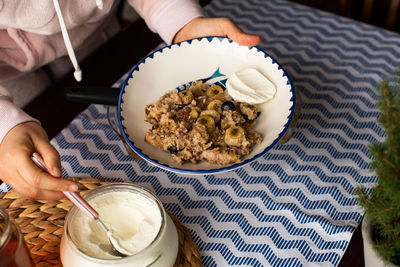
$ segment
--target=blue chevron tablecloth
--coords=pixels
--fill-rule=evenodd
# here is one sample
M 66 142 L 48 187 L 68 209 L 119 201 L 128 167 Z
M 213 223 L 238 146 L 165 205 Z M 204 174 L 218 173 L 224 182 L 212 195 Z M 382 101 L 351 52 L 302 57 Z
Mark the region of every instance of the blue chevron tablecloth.
M 376 88 L 379 81 L 393 77 L 395 69 L 400 63 L 400 35 L 306 7 L 280 0 L 214 0 L 205 9 L 209 16 L 226 16 L 232 18 L 244 31 L 262 35 L 262 43 L 258 46 L 280 62 L 291 78 L 297 93 L 302 99 L 301 111 L 292 137 L 287 143 L 277 145 L 265 155 L 247 166 L 230 172 L 214 175 L 194 176 L 178 175 L 155 167 L 142 160 L 135 160 L 128 156 L 123 144 L 107 123 L 106 106 L 92 105 L 74 119 L 52 142 L 61 154 L 64 176 L 93 177 L 107 180 L 137 183 L 155 192 L 168 210 L 179 218 L 190 230 L 198 246 L 205 266 L 224 266 L 231 265 L 254 266 L 311 266 L 318 265 L 337 266 L 347 247 L 354 231 L 362 220 L 363 210 L 358 206 L 354 190 L 358 185 L 371 189 L 377 178 L 370 171 L 371 158 L 368 152 L 368 144 L 384 140 L 384 132 L 377 123 L 379 113 L 375 106 L 378 95 Z

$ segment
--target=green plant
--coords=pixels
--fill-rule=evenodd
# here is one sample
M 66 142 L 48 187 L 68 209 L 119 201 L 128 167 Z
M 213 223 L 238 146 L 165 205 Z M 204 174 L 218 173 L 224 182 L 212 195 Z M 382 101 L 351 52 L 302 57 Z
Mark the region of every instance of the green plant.
M 375 172 L 378 179 L 377 184 L 372 190 L 370 195 L 364 188 L 357 189 L 360 204 L 365 210 L 367 216 L 370 219 L 373 231 L 374 247 L 379 255 L 387 262 L 400 265 L 400 80 L 390 83 L 386 81 L 380 83 L 380 98 L 377 105 L 380 111 L 380 116 L 379 121 L 385 131 L 386 135 L 384 143 L 370 144 L 370 151 L 373 157 L 372 168 Z

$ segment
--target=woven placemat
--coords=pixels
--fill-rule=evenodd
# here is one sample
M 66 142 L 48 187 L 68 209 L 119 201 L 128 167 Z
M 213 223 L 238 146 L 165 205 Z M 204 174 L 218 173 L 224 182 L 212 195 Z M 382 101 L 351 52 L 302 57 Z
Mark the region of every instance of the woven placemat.
M 56 201 L 40 201 L 24 199 L 15 190 L 11 190 L 5 193 L 0 193 L 0 204 L 4 207 L 19 226 L 24 236 L 24 238 L 31 253 L 32 258 L 36 266 L 62 266 L 59 255 L 59 248 L 64 226 L 64 219 L 68 211 L 73 204 L 70 200 L 66 198 Z M 178 267 L 185 266 L 202 266 L 199 253 L 197 246 L 193 240 L 189 231 L 175 216 L 169 213 L 169 214 L 176 226 L 179 238 L 179 247 L 178 256 L 174 266 Z M 90 190 L 102 185 L 110 183 L 92 178 L 86 179 L 75 179 L 79 187 L 80 194 L 83 195 Z

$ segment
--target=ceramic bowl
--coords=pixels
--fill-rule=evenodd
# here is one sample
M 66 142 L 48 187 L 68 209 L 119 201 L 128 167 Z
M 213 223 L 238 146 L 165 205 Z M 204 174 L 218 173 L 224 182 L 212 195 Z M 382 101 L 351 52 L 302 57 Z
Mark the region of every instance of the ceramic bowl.
M 118 105 L 119 123 L 124 139 L 133 150 L 145 160 L 159 167 L 176 173 L 187 174 L 208 174 L 228 171 L 245 165 L 255 160 L 265 154 L 277 143 L 287 130 L 293 115 L 295 98 L 294 90 L 291 81 L 279 63 L 265 52 L 256 47 L 240 46 L 228 38 L 216 37 L 205 37 L 182 42 L 164 47 L 153 52 L 143 59 L 132 69 L 124 83 L 121 91 Z M 253 151 L 240 162 L 228 166 L 211 164 L 205 161 L 194 164 L 190 163 L 178 164 L 171 158 L 170 154 L 145 142 L 145 133 L 151 128 L 151 124 L 145 121 L 145 106 L 154 103 L 169 90 L 178 90 L 190 82 L 198 80 L 220 80 L 230 74 L 246 68 L 255 68 L 273 82 L 277 89 L 276 95 L 271 101 L 258 105 L 260 112 L 255 128 L 263 137 L 262 143 L 255 146 Z

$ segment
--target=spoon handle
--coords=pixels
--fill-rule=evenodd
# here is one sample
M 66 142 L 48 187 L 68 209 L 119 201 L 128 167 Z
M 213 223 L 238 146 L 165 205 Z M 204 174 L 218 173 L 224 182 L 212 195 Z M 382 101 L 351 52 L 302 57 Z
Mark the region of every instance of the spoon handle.
M 63 191 L 63 192 L 66 196 L 68 198 L 83 212 L 89 217 L 93 220 L 97 220 L 99 218 L 99 214 L 91 207 L 89 203 L 84 200 L 79 194 L 75 192 L 71 192 Z M 37 152 L 34 152 L 31 158 L 41 169 L 47 172 L 48 172 L 46 167 L 42 158 Z

